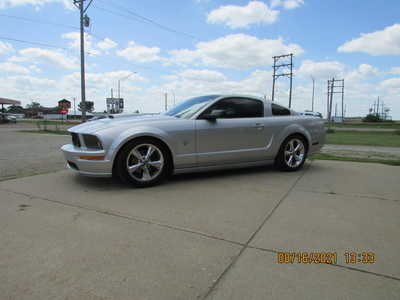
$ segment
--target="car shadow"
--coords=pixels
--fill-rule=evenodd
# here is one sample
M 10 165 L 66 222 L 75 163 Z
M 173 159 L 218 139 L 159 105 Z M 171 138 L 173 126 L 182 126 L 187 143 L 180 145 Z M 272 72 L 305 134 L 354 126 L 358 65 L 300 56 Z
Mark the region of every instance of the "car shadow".
M 201 172 L 197 172 L 173 175 L 158 185 L 158 187 L 169 186 L 172 184 L 179 184 L 191 181 L 208 181 L 233 177 L 240 177 L 244 175 L 253 175 L 280 172 L 272 165 L 266 165 L 264 166 L 250 167 L 235 169 L 218 170 L 214 171 Z M 136 187 L 125 184 L 118 179 L 120 178 L 102 178 L 88 177 L 75 174 L 73 180 L 75 184 L 80 185 L 84 188 L 88 188 L 101 191 L 102 190 L 112 190 L 131 189 Z

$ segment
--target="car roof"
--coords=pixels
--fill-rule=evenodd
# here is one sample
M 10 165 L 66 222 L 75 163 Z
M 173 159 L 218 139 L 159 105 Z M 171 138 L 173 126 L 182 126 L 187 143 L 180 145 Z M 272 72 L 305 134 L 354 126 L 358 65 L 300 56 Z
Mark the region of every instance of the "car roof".
M 262 101 L 267 103 L 271 103 L 271 101 L 264 98 L 265 97 L 254 96 L 256 95 L 242 94 L 222 94 L 220 95 L 208 95 L 211 96 L 218 96 L 214 99 L 216 100 L 216 99 L 236 97 L 241 98 L 250 98 Z

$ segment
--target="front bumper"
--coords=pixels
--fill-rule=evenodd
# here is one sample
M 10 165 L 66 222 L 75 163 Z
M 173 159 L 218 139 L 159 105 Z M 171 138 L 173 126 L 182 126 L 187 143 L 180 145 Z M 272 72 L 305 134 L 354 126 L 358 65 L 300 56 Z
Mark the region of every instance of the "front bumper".
M 104 150 L 88 150 L 77 147 L 71 144 L 68 144 L 61 147 L 61 151 L 62 151 L 67 162 L 66 166 L 82 175 L 93 177 L 112 177 L 112 161 L 104 159 L 105 160 L 95 160 L 81 159 L 80 156 L 95 156 L 104 157 L 106 154 Z

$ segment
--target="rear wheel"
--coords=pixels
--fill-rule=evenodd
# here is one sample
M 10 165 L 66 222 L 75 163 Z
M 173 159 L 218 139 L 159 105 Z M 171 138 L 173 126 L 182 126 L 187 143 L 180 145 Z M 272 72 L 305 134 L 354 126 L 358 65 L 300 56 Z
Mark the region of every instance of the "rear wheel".
M 307 144 L 305 140 L 302 136 L 298 135 L 292 135 L 285 139 L 285 140 L 282 144 L 278 154 L 275 160 L 275 163 L 278 168 L 285 171 L 295 171 L 299 169 L 303 166 L 307 156 Z
M 163 144 L 155 139 L 147 138 L 134 140 L 123 147 L 116 160 L 117 168 L 117 172 L 122 181 L 126 182 L 138 187 L 146 187 L 155 185 L 162 181 L 167 175 L 170 169 L 171 161 L 167 150 Z

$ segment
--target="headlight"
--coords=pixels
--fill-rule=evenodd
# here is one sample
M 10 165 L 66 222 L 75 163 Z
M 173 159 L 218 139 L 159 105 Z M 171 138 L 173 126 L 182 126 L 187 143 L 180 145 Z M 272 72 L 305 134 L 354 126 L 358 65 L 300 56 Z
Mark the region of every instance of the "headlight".
M 74 146 L 78 147 L 82 147 L 81 146 L 78 134 L 76 133 L 71 133 L 72 141 Z
M 90 135 L 84 134 L 83 137 L 84 142 L 87 148 L 94 149 L 103 149 L 101 142 L 96 136 L 92 135 Z

